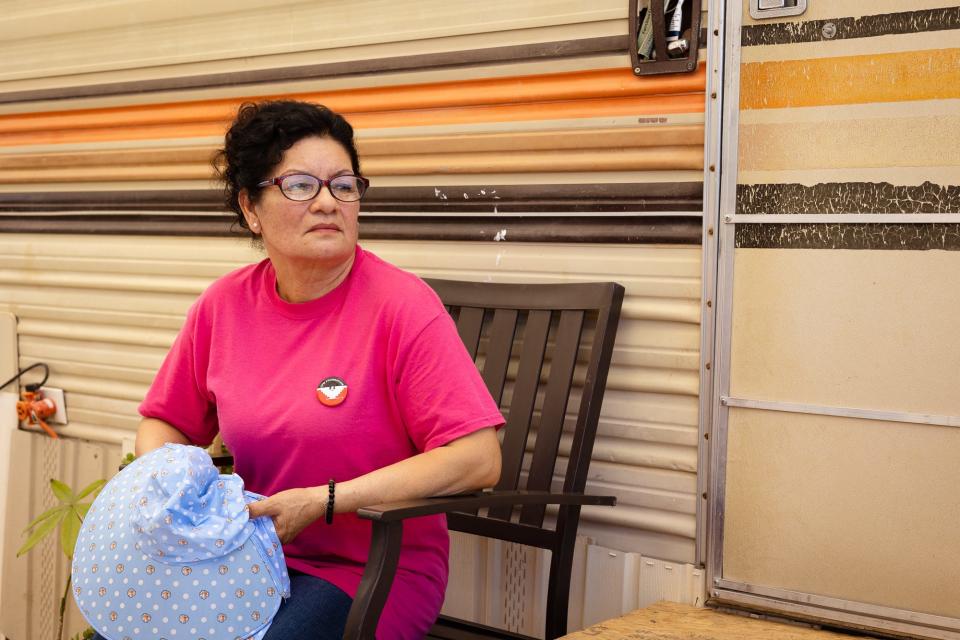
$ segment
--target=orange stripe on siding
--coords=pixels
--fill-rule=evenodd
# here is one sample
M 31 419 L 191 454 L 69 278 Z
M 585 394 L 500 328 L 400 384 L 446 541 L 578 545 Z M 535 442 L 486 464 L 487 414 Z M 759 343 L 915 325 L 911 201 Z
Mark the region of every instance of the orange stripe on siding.
M 702 94 L 684 94 L 674 96 L 630 97 L 543 103 L 535 103 L 371 113 L 343 113 L 357 129 L 488 122 L 580 118 L 611 116 L 652 115 L 699 112 L 703 110 L 704 99 Z M 64 144 L 68 143 L 173 138 L 190 138 L 223 135 L 233 115 L 231 110 L 230 117 L 213 122 L 115 126 L 101 126 L 83 129 L 61 129 L 51 122 L 49 127 L 41 131 L 23 131 L 4 134 L 0 133 L 0 146 L 12 146 L 32 144 Z
M 960 48 L 896 53 L 742 64 L 740 109 L 760 109 L 960 98 Z
M 302 93 L 283 96 L 260 96 L 202 101 L 0 116 L 0 144 L 28 144 L 19 140 L 53 140 L 52 134 L 73 131 L 88 133 L 93 137 L 74 138 L 67 136 L 61 140 L 96 140 L 147 137 L 221 135 L 243 101 L 284 97 L 319 102 L 356 120 L 357 126 L 404 126 L 406 122 L 396 123 L 397 113 L 417 112 L 432 113 L 457 110 L 459 114 L 444 122 L 470 122 L 472 118 L 490 117 L 494 120 L 542 119 L 543 103 L 579 103 L 604 100 L 618 101 L 652 99 L 681 95 L 699 95 L 704 89 L 705 71 L 702 65 L 696 73 L 671 76 L 636 78 L 628 69 L 609 69 L 580 72 L 356 89 L 318 93 Z M 99 131 L 128 127 L 124 135 L 102 137 Z M 688 112 L 689 106 L 679 105 L 678 111 L 666 108 L 665 112 Z M 37 138 L 17 137 L 29 133 L 37 134 Z M 528 112 L 515 110 L 526 105 Z M 426 123 L 437 122 L 432 115 Z M 648 107 L 639 113 L 652 113 Z M 175 124 L 178 133 L 170 132 Z M 419 122 L 414 116 L 409 123 Z

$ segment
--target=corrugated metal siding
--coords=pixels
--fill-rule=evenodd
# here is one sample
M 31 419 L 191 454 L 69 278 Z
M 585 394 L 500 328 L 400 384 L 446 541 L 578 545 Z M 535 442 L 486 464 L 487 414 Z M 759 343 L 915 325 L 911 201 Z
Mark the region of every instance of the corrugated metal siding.
M 352 4 L 349 11 L 338 10 L 334 20 L 330 4 L 292 0 L 242 1 L 217 0 L 200 3 L 159 3 L 140 0 L 123 0 L 89 8 L 64 0 L 7 7 L 0 21 L 5 38 L 5 67 L 0 74 L 0 80 L 19 88 L 109 81 L 119 79 L 208 73 L 244 67 L 278 67 L 422 52 L 454 51 L 466 48 L 569 39 L 577 35 L 599 36 L 621 33 L 619 22 L 626 18 L 626 3 L 613 0 L 585 3 L 566 0 L 550 0 L 527 3 L 494 0 L 482 4 L 421 0 L 415 3 L 362 0 Z
M 578 245 L 575 252 L 566 246 L 533 244 L 376 242 L 365 245 L 383 257 L 423 276 L 506 281 L 620 281 L 627 291 L 591 473 L 591 489 L 617 494 L 621 504 L 615 509 L 584 509 L 585 528 L 602 544 L 627 551 L 643 551 L 667 559 L 692 562 L 695 513 L 700 267 L 700 248 Z M 0 308 L 18 315 L 21 364 L 43 360 L 51 365 L 50 385 L 66 389 L 70 424 L 61 429 L 62 434 L 117 443 L 130 435 L 138 422 L 136 408 L 177 331 L 188 306 L 213 278 L 258 257 L 246 242 L 227 239 L 37 236 L 0 234 Z
M 705 73 L 637 79 L 629 68 L 626 1 L 459 4 L 361 1 L 331 30 L 321 5 L 299 2 L 214 2 L 171 5 L 125 0 L 95 9 L 49 0 L 5 12 L 3 32 L 19 34 L 2 45 L 13 65 L 0 71 L 0 220 L 66 213 L 72 225 L 98 219 L 99 230 L 125 213 L 151 221 L 146 233 L 183 233 L 182 219 L 224 220 L 207 161 L 241 100 L 286 96 L 321 101 L 343 111 L 355 125 L 365 173 L 374 180 L 362 214 L 409 221 L 436 214 L 466 219 L 562 215 L 572 224 L 594 214 L 700 214 Z M 628 289 L 590 479 L 590 489 L 618 495 L 621 505 L 612 510 L 584 510 L 581 531 L 606 547 L 689 563 L 694 559 L 700 275 L 700 247 L 529 243 L 409 242 L 393 240 L 363 243 L 384 258 L 425 276 L 523 281 L 618 280 Z M 213 278 L 259 257 L 243 240 L 181 237 L 57 235 L 0 234 L 0 307 L 19 316 L 20 362 L 48 361 L 53 371 L 49 384 L 67 389 L 69 422 L 62 434 L 115 445 L 131 437 L 138 420 L 135 410 L 193 300 Z M 527 556 L 499 550 L 488 558 L 513 558 L 499 569 L 483 561 L 499 599 L 513 593 L 502 572 Z M 483 619 L 521 625 L 538 606 L 532 599 L 512 613 L 487 601 Z M 583 586 L 574 586 L 573 610 L 584 614 Z

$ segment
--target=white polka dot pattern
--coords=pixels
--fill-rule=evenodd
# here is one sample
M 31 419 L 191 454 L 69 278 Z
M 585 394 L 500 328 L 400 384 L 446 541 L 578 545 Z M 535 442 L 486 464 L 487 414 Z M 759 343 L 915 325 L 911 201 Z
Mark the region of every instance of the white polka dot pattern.
M 245 503 L 262 497 L 243 490 L 242 480 L 236 475 L 219 475 L 205 451 L 196 447 L 169 444 L 134 461 L 106 484 L 89 510 L 78 537 L 72 569 L 74 598 L 87 621 L 108 640 L 159 638 L 167 640 L 260 640 L 280 605 L 281 597 L 289 596 L 289 582 L 282 551 L 270 518 L 249 519 Z

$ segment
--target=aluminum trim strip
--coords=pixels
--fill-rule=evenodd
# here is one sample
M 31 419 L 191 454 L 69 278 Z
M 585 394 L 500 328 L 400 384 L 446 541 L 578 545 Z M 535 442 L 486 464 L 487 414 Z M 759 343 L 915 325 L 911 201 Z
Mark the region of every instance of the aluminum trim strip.
M 724 406 L 742 408 L 840 417 L 844 417 L 882 421 L 952 427 L 960 427 L 960 416 L 939 415 L 875 410 L 849 407 L 835 407 L 802 403 L 789 403 L 785 402 L 757 400 L 722 396 L 721 402 Z
M 710 0 L 707 7 L 706 38 L 708 71 L 706 89 L 703 188 L 703 202 L 701 332 L 700 354 L 713 353 L 716 339 L 716 302 L 718 293 L 717 274 L 719 222 L 720 218 L 721 182 L 718 169 L 722 167 L 722 149 L 727 137 L 723 135 L 724 75 L 724 24 L 726 4 L 723 0 Z M 699 395 L 699 413 L 697 477 L 696 540 L 695 564 L 700 567 L 706 566 L 708 549 L 709 491 L 710 446 L 709 434 L 712 429 L 714 400 L 714 373 L 701 361 Z
M 720 396 L 728 394 L 730 383 L 730 367 L 734 253 L 735 245 L 735 224 L 718 226 L 718 249 L 715 341 L 712 350 L 705 352 L 712 357 L 713 381 L 710 445 L 709 491 L 707 496 L 709 505 L 707 578 L 708 586 L 722 575 L 727 443 L 728 409 L 719 402 Z M 722 129 L 734 133 L 723 140 L 720 164 L 717 168 L 720 182 L 720 215 L 735 214 L 736 208 L 738 157 L 740 84 L 742 7 L 737 5 L 723 17 L 724 52 Z

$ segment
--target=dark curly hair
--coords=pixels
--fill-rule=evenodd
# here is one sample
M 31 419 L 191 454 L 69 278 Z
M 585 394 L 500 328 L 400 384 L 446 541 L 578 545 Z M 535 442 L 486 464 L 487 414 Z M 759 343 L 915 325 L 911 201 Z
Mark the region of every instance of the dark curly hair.
M 225 135 L 224 147 L 218 151 L 213 160 L 217 175 L 224 183 L 224 201 L 227 208 L 235 213 L 240 227 L 248 228 L 238 199 L 241 191 L 246 189 L 252 201 L 256 202 L 262 190 L 257 184 L 270 177 L 270 173 L 281 162 L 285 152 L 302 139 L 314 136 L 329 137 L 340 143 L 349 155 L 354 173 L 361 176 L 358 155 L 354 140 L 352 127 L 343 116 L 322 105 L 289 100 L 242 103 L 234 121 Z

